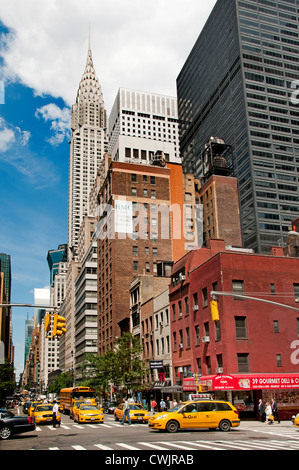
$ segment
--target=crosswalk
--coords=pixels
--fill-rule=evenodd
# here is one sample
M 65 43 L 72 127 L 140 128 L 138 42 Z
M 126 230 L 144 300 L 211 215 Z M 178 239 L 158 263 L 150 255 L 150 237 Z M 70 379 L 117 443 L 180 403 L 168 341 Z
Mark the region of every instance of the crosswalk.
M 221 433 L 212 440 L 198 439 L 198 435 L 194 434 L 191 439 L 182 433 L 177 433 L 178 440 L 166 435 L 164 439 L 152 441 L 148 440 L 148 428 L 147 424 L 139 424 L 132 426 L 125 425 L 126 442 L 115 442 L 111 443 L 103 442 L 100 436 L 98 442 L 81 445 L 73 445 L 68 448 L 71 450 L 86 450 L 119 451 L 123 450 L 140 451 L 172 451 L 179 450 L 183 451 L 212 450 L 255 450 L 299 450 L 299 428 L 283 426 L 270 427 L 254 426 L 246 427 L 246 438 L 241 439 L 232 433 L 232 438 L 229 434 L 223 439 Z M 113 416 L 105 417 L 105 423 L 89 423 L 79 424 L 70 420 L 70 422 L 63 422 L 59 428 L 54 428 L 50 426 L 37 427 L 35 431 L 39 432 L 46 428 L 54 432 L 61 428 L 67 430 L 95 428 L 100 430 L 104 428 L 112 430 L 119 427 L 124 429 L 120 422 L 115 422 Z M 127 443 L 128 432 L 135 429 L 136 432 L 136 426 L 142 431 L 140 435 L 141 440 Z M 49 447 L 49 450 L 63 450 L 58 447 Z M 264 439 L 260 437 L 263 435 Z
M 262 442 L 258 439 L 251 442 L 242 440 L 219 440 L 215 441 L 199 440 L 189 441 L 191 440 L 163 441 L 156 441 L 152 442 L 138 441 L 133 445 L 122 442 L 115 443 L 108 446 L 101 443 L 98 443 L 84 446 L 80 445 L 75 445 L 71 446 L 71 450 L 89 450 L 118 451 L 122 450 L 149 451 L 171 451 L 178 450 L 191 451 L 189 452 L 200 450 L 238 450 L 236 451 L 245 450 L 256 450 L 299 450 L 299 442 L 293 441 L 288 441 L 270 440 L 266 442 Z M 57 447 L 50 447 L 49 450 L 61 450 Z

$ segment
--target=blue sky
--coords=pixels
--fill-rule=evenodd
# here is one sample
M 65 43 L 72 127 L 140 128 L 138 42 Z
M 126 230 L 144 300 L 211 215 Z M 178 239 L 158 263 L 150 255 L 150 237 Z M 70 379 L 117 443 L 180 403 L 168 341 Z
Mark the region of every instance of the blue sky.
M 0 83 L 4 83 L 5 99 L 0 108 L 0 252 L 12 255 L 12 303 L 34 303 L 33 290 L 49 285 L 49 271 L 46 259 L 48 250 L 57 248 L 58 244 L 67 242 L 67 215 L 70 120 L 71 105 L 75 102 L 78 86 L 86 64 L 89 30 L 94 64 L 103 92 L 106 109 L 109 114 L 119 88 L 124 87 L 176 96 L 176 78 L 216 1 L 180 0 L 160 0 L 154 3 L 148 0 L 62 0 L 43 1 L 39 0 L 11 0 L 1 6 L 0 19 Z M 23 370 L 24 354 L 25 318 L 33 316 L 33 309 L 13 308 L 13 340 L 15 347 L 15 366 L 17 375 Z

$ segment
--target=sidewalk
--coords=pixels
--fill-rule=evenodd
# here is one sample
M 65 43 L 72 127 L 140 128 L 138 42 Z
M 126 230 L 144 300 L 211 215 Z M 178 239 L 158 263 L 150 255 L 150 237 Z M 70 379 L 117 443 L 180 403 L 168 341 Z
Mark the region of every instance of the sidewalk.
M 286 428 L 295 430 L 297 429 L 299 433 L 299 428 L 298 428 L 293 424 L 291 420 L 281 421 L 280 424 L 276 421 L 271 425 L 262 422 L 257 420 L 241 420 L 241 422 L 239 428 L 248 428 L 246 429 L 255 428 L 276 428 L 276 429 L 280 427 L 282 428 Z

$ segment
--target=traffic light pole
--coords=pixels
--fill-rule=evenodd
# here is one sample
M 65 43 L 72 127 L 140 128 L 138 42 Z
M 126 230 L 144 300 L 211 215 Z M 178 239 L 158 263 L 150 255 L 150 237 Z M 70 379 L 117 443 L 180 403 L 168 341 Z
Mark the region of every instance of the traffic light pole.
M 228 296 L 237 298 L 242 299 L 246 299 L 258 301 L 270 304 L 277 306 L 279 306 L 297 311 L 299 311 L 299 308 L 294 307 L 284 304 L 283 304 L 268 300 L 244 295 L 226 292 L 212 291 L 211 290 L 211 295 L 214 300 L 216 300 L 216 297 L 221 296 Z
M 36 305 L 32 304 L 0 304 L 0 308 L 11 307 L 28 307 L 37 308 L 41 308 L 49 310 L 57 310 L 57 307 L 53 306 Z

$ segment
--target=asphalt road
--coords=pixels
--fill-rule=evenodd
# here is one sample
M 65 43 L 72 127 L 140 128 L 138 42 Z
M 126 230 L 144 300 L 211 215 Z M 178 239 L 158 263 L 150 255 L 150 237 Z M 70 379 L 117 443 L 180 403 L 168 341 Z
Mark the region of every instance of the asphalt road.
M 149 429 L 147 424 L 136 423 L 130 426 L 126 424 L 122 426 L 119 422 L 115 422 L 113 415 L 105 415 L 104 423 L 86 424 L 77 424 L 67 416 L 62 415 L 62 425 L 58 428 L 54 428 L 50 425 L 39 425 L 34 432 L 17 435 L 8 440 L 0 441 L 0 451 L 7 450 L 11 451 L 18 450 L 99 450 L 104 454 L 105 452 L 114 451 L 113 455 L 118 455 L 123 451 L 127 451 L 125 455 L 134 455 L 134 451 L 147 451 L 154 455 L 159 454 L 166 454 L 170 452 L 178 454 L 197 454 L 198 449 L 212 451 L 217 450 L 242 451 L 246 450 L 251 451 L 262 450 L 266 451 L 277 450 L 299 450 L 299 430 L 289 421 L 278 424 L 269 425 L 255 421 L 241 422 L 240 427 L 232 429 L 228 432 L 221 432 L 217 430 L 185 430 L 172 434 Z

